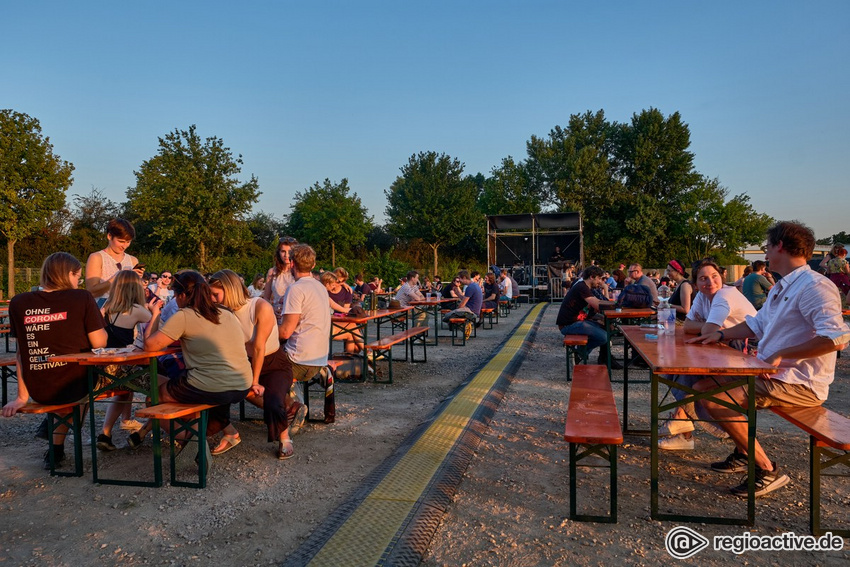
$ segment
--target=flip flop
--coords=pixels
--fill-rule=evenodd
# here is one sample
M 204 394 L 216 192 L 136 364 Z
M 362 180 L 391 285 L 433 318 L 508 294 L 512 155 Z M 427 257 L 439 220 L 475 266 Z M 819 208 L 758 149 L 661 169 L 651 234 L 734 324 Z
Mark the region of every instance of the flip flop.
M 228 451 L 236 446 L 241 443 L 241 439 L 238 433 L 232 436 L 228 435 L 223 436 L 220 442 L 215 448 L 211 450 L 211 455 L 219 455 L 224 453 Z
M 293 445 L 292 440 L 288 440 L 284 441 L 281 441 L 279 447 L 277 451 L 277 458 L 280 460 L 285 460 L 291 458 L 294 454 L 294 449 Z

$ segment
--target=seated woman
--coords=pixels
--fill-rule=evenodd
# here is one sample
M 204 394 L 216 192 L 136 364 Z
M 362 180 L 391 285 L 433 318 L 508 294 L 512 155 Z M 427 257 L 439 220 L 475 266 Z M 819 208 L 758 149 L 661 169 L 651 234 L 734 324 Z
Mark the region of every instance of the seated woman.
M 88 395 L 87 367 L 75 364 L 50 364 L 49 359 L 55 355 L 78 353 L 106 346 L 107 336 L 101 314 L 92 295 L 88 291 L 79 289 L 82 265 L 74 256 L 61 251 L 47 256 L 41 268 L 40 291 L 15 294 L 9 305 L 9 318 L 12 334 L 20 339 L 29 336 L 27 340 L 18 340 L 17 365 L 18 391 L 16 399 L 3 406 L 3 417 L 10 417 L 29 402 L 30 395 L 36 403 L 48 405 L 71 403 L 86 400 Z M 53 440 L 55 464 L 59 466 L 64 458 L 64 443 L 68 427 L 61 425 L 54 430 Z M 44 455 L 44 469 L 50 469 L 49 452 Z M 37 313 L 38 324 L 31 320 L 33 313 Z
M 697 335 L 707 335 L 715 331 L 731 327 L 745 320 L 747 315 L 755 315 L 756 311 L 752 304 L 733 286 L 725 286 L 719 266 L 712 261 L 702 261 L 694 272 L 694 279 L 698 292 L 685 321 L 685 333 Z M 664 421 L 659 424 L 659 435 L 664 437 L 659 439 L 658 448 L 668 450 L 689 450 L 694 448 L 694 440 L 692 436 L 694 426 L 690 419 L 711 419 L 701 405 L 697 406 L 695 414 L 693 403 L 673 410 Z M 699 421 L 700 425 L 707 431 L 719 437 L 726 437 L 725 433 L 717 426 L 707 421 Z M 676 379 L 678 383 L 691 387 L 704 377 L 679 375 Z M 687 395 L 684 391 L 673 388 L 672 392 L 677 401 L 682 399 Z M 729 345 L 744 351 L 747 343 L 731 341 Z
M 222 270 L 213 274 L 209 281 L 214 300 L 233 312 L 239 321 L 243 332 L 244 346 L 251 364 L 253 378 L 250 392 L 247 397 L 248 401 L 263 409 L 265 422 L 268 429 L 268 442 L 279 442 L 277 457 L 282 460 L 293 456 L 293 446 L 289 435 L 286 403 L 292 383 L 292 375 L 283 371 L 286 360 L 279 340 L 275 314 L 271 304 L 258 297 L 251 297 L 238 275 L 230 270 Z M 234 425 L 230 424 L 223 429 L 224 434 L 219 444 L 211 451 L 213 455 L 223 454 L 242 442 Z
M 334 314 L 345 315 L 351 310 L 352 293 L 348 290 L 344 288 L 336 272 L 324 272 L 321 277 L 321 282 L 325 287 L 327 291 L 329 299 L 329 305 Z M 365 344 L 362 338 L 359 338 L 350 333 L 337 336 L 336 338 L 344 341 L 345 348 L 345 352 L 350 353 L 359 353 L 365 348 Z M 356 327 L 354 323 L 339 326 Z
M 158 315 L 152 318 L 144 344 L 145 351 L 159 351 L 179 339 L 186 368 L 178 377 L 170 380 L 160 376 L 159 402 L 210 404 L 217 405 L 210 412 L 207 434 L 212 436 L 230 424 L 229 415 L 230 405 L 246 398 L 252 387 L 252 370 L 245 351 L 242 326 L 236 316 L 228 310 L 220 308 L 214 302 L 209 286 L 200 273 L 188 270 L 175 274 L 172 285 L 178 309 L 161 327 Z M 151 426 L 149 422 L 144 428 L 130 436 L 131 447 L 138 447 Z
M 498 285 L 496 282 L 495 274 L 489 271 L 485 278 L 483 286 L 483 303 L 481 307 L 495 309 L 498 307 L 499 293 Z
M 251 297 L 262 297 L 265 285 L 265 278 L 263 274 L 256 274 L 251 284 L 247 289 Z
M 671 260 L 668 264 L 666 272 L 671 281 L 675 283 L 675 289 L 669 301 L 670 305 L 674 307 L 677 319 L 684 321 L 690 310 L 694 294 L 693 286 L 688 281 L 689 274 L 687 272 L 677 260 Z
M 108 299 L 101 309 L 106 325 L 106 330 L 108 337 L 106 347 L 111 348 L 122 348 L 134 345 L 137 337 L 137 325 L 150 322 L 153 312 L 158 313 L 163 303 L 156 295 L 146 304 L 144 291 L 138 276 L 134 271 L 122 270 L 113 277 Z M 97 439 L 97 449 L 113 452 L 116 448 L 112 441 L 112 429 L 119 416 L 125 409 L 129 410 L 132 393 L 118 395 L 107 408 L 102 430 Z M 124 367 L 119 366 L 106 372 L 122 372 Z

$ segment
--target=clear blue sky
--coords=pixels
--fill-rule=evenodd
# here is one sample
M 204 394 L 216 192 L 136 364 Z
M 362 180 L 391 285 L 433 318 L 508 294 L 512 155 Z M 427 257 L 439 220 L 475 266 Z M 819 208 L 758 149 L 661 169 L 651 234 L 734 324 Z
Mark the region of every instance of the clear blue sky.
M 71 196 L 99 188 L 111 199 L 121 203 L 141 163 L 156 154 L 158 136 L 196 124 L 201 137 L 217 136 L 244 159 L 243 178 L 256 174 L 263 194 L 256 208 L 280 216 L 289 212 L 292 195 L 318 181 L 346 179 L 378 222 L 384 222 L 385 191 L 413 153 L 430 150 L 446 153 L 466 163 L 466 173 L 488 173 L 505 157 L 526 158 L 525 145 L 532 135 L 545 136 L 556 125 L 566 125 L 569 115 L 602 108 L 611 121 L 628 121 L 634 113 L 653 106 L 668 115 L 678 110 L 690 128 L 697 169 L 728 187 L 731 195 L 747 193 L 756 209 L 780 219 L 797 218 L 811 225 L 819 238 L 850 228 L 847 213 L 850 110 L 850 1 L 786 2 L 566 2 L 393 2 L 4 2 L 0 54 L 0 105 L 38 118 L 58 154 L 76 166 Z

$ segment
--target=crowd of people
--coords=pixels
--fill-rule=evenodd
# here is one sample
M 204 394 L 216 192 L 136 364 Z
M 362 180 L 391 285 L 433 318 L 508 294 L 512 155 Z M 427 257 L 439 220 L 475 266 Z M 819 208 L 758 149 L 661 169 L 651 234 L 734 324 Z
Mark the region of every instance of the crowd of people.
M 245 400 L 261 408 L 276 458 L 286 460 L 294 454 L 292 437 L 303 425 L 307 410 L 296 383 L 317 379 L 333 400 L 333 376 L 328 367 L 329 341 L 332 317 L 358 314 L 364 297 L 385 292 L 382 279 L 375 275 L 366 283 L 363 274 L 356 274 L 351 285 L 348 270 L 317 271 L 315 250 L 291 237 L 280 238 L 269 272 L 256 275 L 247 287 L 244 277 L 228 269 L 205 275 L 193 270 L 151 272 L 127 251 L 136 235 L 133 225 L 124 219 L 112 219 L 107 228 L 105 248 L 89 255 L 85 272 L 85 289 L 78 289 L 83 272 L 81 263 L 67 253 L 53 253 L 43 262 L 40 288 L 13 297 L 9 307 L 11 331 L 18 340 L 18 395 L 3 408 L 3 416 L 12 416 L 31 399 L 40 404 L 84 403 L 88 398 L 85 367 L 49 361 L 53 356 L 99 349 L 137 348 L 156 353 L 179 342 L 181 352 L 160 355 L 158 384 L 133 383 L 134 390 L 145 393 L 156 387 L 160 402 L 211 404 L 207 435 L 220 436 L 210 452 L 218 456 L 238 446 L 242 438 L 229 418 L 231 405 Z M 446 285 L 439 276 L 420 279 L 420 273 L 410 270 L 393 296 L 401 307 L 432 294 L 456 300 L 454 313 L 480 325 L 480 307 L 519 293 L 510 275 L 462 271 Z M 126 442 L 132 450 L 141 446 L 153 422 L 141 424 L 131 417 L 132 394 L 124 393 L 110 401 L 97 441 L 98 450 L 114 451 L 113 430 L 117 425 L 130 432 Z M 338 336 L 350 354 L 364 351 L 363 336 L 354 332 Z M 52 440 L 57 464 L 64 459 L 64 438 L 68 428 L 59 427 Z M 325 422 L 334 422 L 333 403 L 326 405 Z M 127 368 L 109 367 L 107 373 L 117 377 Z M 182 447 L 188 440 L 184 432 L 172 441 Z M 45 323 L 32 325 L 34 313 Z
M 755 261 L 735 284 L 726 284 L 726 270 L 709 257 L 692 264 L 692 280 L 680 260 L 670 260 L 662 278 L 645 275 L 641 265 L 633 262 L 624 273 L 621 267 L 610 274 L 594 264 L 585 268 L 563 298 L 556 323 L 562 333 L 588 336 L 587 350 L 600 349 L 598 364 L 607 362 L 608 337 L 598 317 L 599 309 L 615 307 L 615 296 L 645 297 L 645 307 L 657 306 L 662 300 L 673 306 L 686 334 L 695 335 L 688 342 L 711 344 L 722 341 L 779 369 L 776 374 L 756 377 L 756 407 L 783 406 L 819 406 L 826 400 L 835 372 L 836 353 L 850 343 L 850 329 L 841 314 L 850 290 L 850 270 L 843 245 L 836 245 L 820 265 L 823 275 L 809 266 L 816 242 L 812 230 L 797 222 L 779 222 L 768 231 L 765 261 Z M 712 463 L 709 468 L 720 473 L 747 473 L 747 423 L 741 413 L 708 399 L 678 407 L 659 424 L 659 448 L 667 450 L 694 450 L 694 419 L 709 433 L 734 441 L 734 451 L 723 461 Z M 755 495 L 761 496 L 788 484 L 789 479 L 756 440 Z M 676 382 L 700 392 L 712 390 L 729 379 L 717 376 L 674 376 Z M 747 390 L 740 386 L 727 394 L 741 407 L 747 407 Z M 747 478 L 730 489 L 734 494 L 746 497 L 749 483 Z M 673 388 L 673 396 L 683 401 L 686 391 Z M 622 366 L 612 359 L 614 369 Z

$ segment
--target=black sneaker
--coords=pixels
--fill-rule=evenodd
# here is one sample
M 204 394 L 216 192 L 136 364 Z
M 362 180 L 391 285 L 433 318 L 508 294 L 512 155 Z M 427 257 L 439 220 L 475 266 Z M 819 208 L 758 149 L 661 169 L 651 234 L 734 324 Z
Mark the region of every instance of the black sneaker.
M 128 437 L 128 444 L 131 449 L 137 449 L 142 445 L 143 439 L 138 432 L 132 432 Z
M 747 456 L 739 452 L 737 448 L 723 461 L 716 462 L 711 464 L 711 469 L 717 472 L 728 473 L 736 473 L 747 472 L 748 468 L 748 461 Z
M 48 440 L 48 424 L 46 416 L 41 422 L 36 430 L 35 437 L 39 439 Z
M 54 450 L 55 456 L 55 468 L 59 468 L 61 467 L 65 457 L 64 446 L 62 446 L 61 449 L 57 446 Z M 51 470 L 50 459 L 50 454 L 49 450 L 44 454 L 43 465 L 44 470 Z
M 96 445 L 99 450 L 106 451 L 113 451 L 117 449 L 117 448 L 112 442 L 111 436 L 102 433 L 98 435 Z
M 756 474 L 754 492 L 755 497 L 759 497 L 767 494 L 789 483 L 790 479 L 787 475 L 781 474 L 777 464 L 773 462 L 773 471 L 768 471 L 757 466 L 755 474 Z M 742 483 L 730 489 L 732 493 L 738 496 L 747 496 L 748 492 L 748 478 L 744 477 Z

